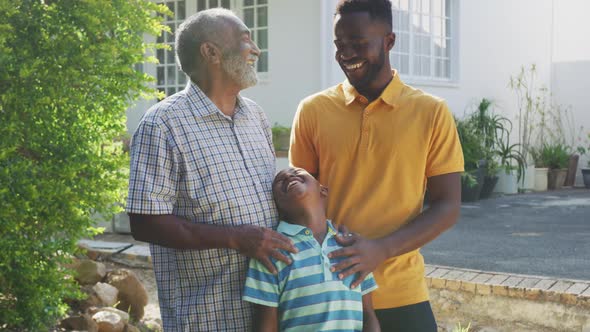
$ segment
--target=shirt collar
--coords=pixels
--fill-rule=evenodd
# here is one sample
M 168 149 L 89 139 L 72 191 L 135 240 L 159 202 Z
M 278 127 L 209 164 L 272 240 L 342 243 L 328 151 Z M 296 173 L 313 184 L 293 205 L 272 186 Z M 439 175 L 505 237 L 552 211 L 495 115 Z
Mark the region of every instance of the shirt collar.
M 191 81 L 189 81 L 184 89 L 192 109 L 196 116 L 201 117 L 205 117 L 217 113 L 227 118 L 227 116 L 221 112 L 218 108 L 199 87 L 199 86 Z M 248 109 L 247 105 L 243 99 L 241 95 L 238 94 L 237 98 L 236 109 L 236 113 L 234 114 L 234 118 L 237 116 L 241 116 L 244 111 Z
M 280 221 L 277 230 L 279 232 L 289 236 L 294 236 L 303 232 L 308 228 L 304 226 L 296 224 L 292 224 L 288 222 L 284 221 Z M 327 235 L 329 234 L 333 235 L 337 234 L 337 230 L 336 229 L 328 218 L 327 222 L 328 226 L 328 230 Z
M 384 90 L 378 99 L 380 99 L 387 104 L 394 107 L 396 106 L 395 102 L 396 102 L 400 95 L 403 87 L 403 83 L 400 78 L 396 70 L 392 70 L 393 77 Z M 344 80 L 342 87 L 346 106 L 348 106 L 352 103 L 357 99 L 366 100 L 350 83 L 348 80 Z

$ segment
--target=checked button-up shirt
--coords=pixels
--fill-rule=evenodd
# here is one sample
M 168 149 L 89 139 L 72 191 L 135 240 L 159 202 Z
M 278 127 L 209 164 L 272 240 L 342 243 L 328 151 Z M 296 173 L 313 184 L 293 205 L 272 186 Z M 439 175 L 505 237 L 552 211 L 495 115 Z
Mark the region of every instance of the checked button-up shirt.
M 270 126 L 261 108 L 249 99 L 239 96 L 233 119 L 223 114 L 194 83 L 189 83 L 186 89 L 160 102 L 147 111 L 133 136 L 131 148 L 131 166 L 127 213 L 154 215 L 173 214 L 192 222 L 228 226 L 247 224 L 269 227 L 276 226 L 278 218 L 272 195 L 271 187 L 275 172 L 275 165 Z M 248 331 L 251 321 L 251 307 L 240 299 L 247 269 L 247 259 L 236 251 L 228 249 L 194 250 L 177 250 L 150 244 L 157 286 L 164 331 Z

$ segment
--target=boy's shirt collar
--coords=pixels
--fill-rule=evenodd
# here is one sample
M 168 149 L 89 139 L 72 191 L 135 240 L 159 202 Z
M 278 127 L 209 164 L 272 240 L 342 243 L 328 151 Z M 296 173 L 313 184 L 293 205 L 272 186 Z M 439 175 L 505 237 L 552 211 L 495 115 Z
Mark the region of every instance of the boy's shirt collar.
M 303 233 L 307 230 L 310 230 L 306 227 L 301 225 L 293 224 L 289 223 L 285 221 L 280 221 L 280 222 L 277 228 L 277 231 L 286 235 L 290 236 L 294 236 L 298 234 Z M 331 222 L 331 220 L 327 219 L 328 229 L 327 233 L 335 236 L 338 232 Z

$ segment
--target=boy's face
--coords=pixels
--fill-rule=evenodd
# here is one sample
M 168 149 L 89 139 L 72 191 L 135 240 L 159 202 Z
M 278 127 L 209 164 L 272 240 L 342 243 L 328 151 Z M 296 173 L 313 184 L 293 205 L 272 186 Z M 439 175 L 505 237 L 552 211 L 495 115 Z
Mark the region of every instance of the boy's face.
M 308 207 L 313 207 L 314 204 L 324 204 L 324 200 L 327 196 L 327 189 L 319 184 L 317 180 L 305 170 L 300 168 L 289 168 L 281 171 L 276 175 L 272 185 L 274 199 L 280 212 L 283 217 L 293 217 L 302 209 Z

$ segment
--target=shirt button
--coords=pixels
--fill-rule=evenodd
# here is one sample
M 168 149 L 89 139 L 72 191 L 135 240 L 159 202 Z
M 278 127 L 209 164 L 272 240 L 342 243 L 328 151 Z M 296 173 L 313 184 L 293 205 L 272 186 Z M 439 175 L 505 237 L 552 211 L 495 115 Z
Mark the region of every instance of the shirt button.
M 305 234 L 308 235 L 310 235 L 311 232 L 309 230 L 305 230 Z

